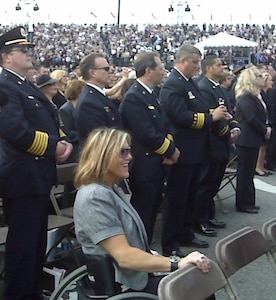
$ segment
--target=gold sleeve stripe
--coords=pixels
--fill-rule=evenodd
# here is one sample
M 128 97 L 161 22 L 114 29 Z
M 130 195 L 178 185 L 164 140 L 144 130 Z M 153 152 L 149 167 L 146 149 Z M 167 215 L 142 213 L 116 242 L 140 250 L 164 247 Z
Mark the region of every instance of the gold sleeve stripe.
M 166 152 L 170 145 L 170 143 L 169 139 L 165 138 L 164 142 L 162 143 L 161 147 L 160 147 L 156 150 L 155 151 L 157 154 L 162 155 Z
M 39 131 L 36 131 L 35 133 L 35 137 L 31 146 L 31 147 L 26 151 L 35 155 L 42 156 L 45 154 L 48 145 L 49 139 L 49 137 L 47 133 Z
M 225 135 L 228 131 L 229 130 L 229 126 L 228 125 L 224 127 L 223 128 L 219 133 L 220 137 L 221 136 Z
M 59 128 L 59 133 L 61 138 L 65 137 L 66 135 L 61 128 L 60 130 Z
M 195 113 L 194 116 L 193 124 L 192 124 L 191 128 L 195 129 L 199 129 L 203 128 L 205 121 L 205 114 L 203 113 Z
M 171 134 L 167 134 L 167 138 L 171 141 L 175 140 L 173 139 L 173 135 Z

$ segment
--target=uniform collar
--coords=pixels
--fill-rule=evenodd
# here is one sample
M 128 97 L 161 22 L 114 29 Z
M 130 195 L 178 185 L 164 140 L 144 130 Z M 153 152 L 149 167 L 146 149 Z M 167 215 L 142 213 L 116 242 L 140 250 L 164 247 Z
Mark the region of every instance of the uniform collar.
M 23 81 L 27 80 L 26 79 L 25 77 L 21 75 L 16 72 L 13 71 L 13 70 L 5 68 L 7 71 L 13 74 L 18 77 Z
M 184 75 L 177 67 L 174 67 L 175 70 L 183 76 L 186 81 L 189 81 L 189 78 Z
M 87 85 L 92 87 L 98 91 L 105 96 L 106 96 L 106 92 L 104 91 L 105 90 L 96 85 L 91 83 L 86 83 Z
M 213 85 L 218 86 L 220 85 L 220 83 L 215 81 L 211 79 L 206 77 Z
M 142 82 L 141 80 L 137 79 L 137 82 L 141 85 L 151 94 L 153 93 L 153 89 L 152 89 Z

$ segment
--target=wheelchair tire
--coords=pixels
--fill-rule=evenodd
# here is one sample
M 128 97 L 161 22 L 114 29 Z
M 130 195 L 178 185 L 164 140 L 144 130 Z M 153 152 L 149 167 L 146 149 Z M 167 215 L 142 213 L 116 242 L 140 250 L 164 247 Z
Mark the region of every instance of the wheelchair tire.
M 88 274 L 86 265 L 84 265 L 71 272 L 68 276 L 65 277 L 55 289 L 51 295 L 50 300 L 68 300 L 72 299 L 76 300 L 97 299 L 106 299 L 109 297 L 106 295 L 93 295 L 93 291 L 90 285 L 90 292 L 89 294 L 84 292 L 83 290 L 83 286 L 84 282 L 89 282 Z

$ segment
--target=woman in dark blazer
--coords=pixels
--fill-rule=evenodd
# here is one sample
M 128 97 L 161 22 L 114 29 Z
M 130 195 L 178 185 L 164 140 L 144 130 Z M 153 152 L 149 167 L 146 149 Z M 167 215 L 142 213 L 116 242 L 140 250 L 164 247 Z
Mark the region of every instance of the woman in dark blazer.
M 67 86 L 65 90 L 65 95 L 68 101 L 62 105 L 59 109 L 59 115 L 62 122 L 63 127 L 62 128 L 70 140 L 74 147 L 73 151 L 68 159 L 65 163 L 77 162 L 79 153 L 79 140 L 77 131 L 76 127 L 75 112 L 75 108 L 78 102 L 79 97 L 82 91 L 86 85 L 84 81 L 80 79 L 74 79 L 69 81 Z
M 65 95 L 68 101 L 62 105 L 59 109 L 59 115 L 63 126 L 62 129 L 66 134 L 68 138 L 73 145 L 73 150 L 71 154 L 68 158 L 64 163 L 78 162 L 79 156 L 79 140 L 77 131 L 76 127 L 75 114 L 75 108 L 77 104 L 80 95 L 82 91 L 86 85 L 84 81 L 80 79 L 74 79 L 69 81 L 66 87 L 65 91 Z M 75 198 L 76 191 L 73 182 L 69 182 L 64 185 L 64 191 L 63 200 L 61 204 L 61 208 L 66 208 L 72 206 L 74 202 Z
M 244 70 L 239 77 L 235 89 L 236 97 L 237 101 L 236 106 L 236 118 L 238 121 L 241 128 L 241 132 L 236 142 L 238 158 L 237 190 L 236 197 L 236 207 L 237 211 L 248 213 L 258 213 L 259 207 L 255 205 L 255 188 L 253 180 L 255 172 L 255 168 L 258 156 L 259 147 L 264 144 L 264 142 L 270 138 L 271 128 L 267 123 L 266 112 L 261 97 L 260 92 L 264 85 L 264 79 L 261 73 L 257 68 L 253 66 Z

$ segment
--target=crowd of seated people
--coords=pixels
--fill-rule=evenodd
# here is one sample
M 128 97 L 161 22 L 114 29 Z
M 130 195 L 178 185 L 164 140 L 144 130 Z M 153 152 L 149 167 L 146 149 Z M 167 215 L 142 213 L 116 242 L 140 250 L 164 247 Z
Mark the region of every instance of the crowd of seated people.
M 165 64 L 167 69 L 171 69 L 173 65 L 174 55 L 179 46 L 185 43 L 195 44 L 211 36 L 220 32 L 226 32 L 235 36 L 253 41 L 258 42 L 259 46 L 251 51 L 251 61 L 255 64 L 262 63 L 275 65 L 275 25 L 240 24 L 232 25 L 203 24 L 203 26 L 189 24 L 167 25 L 145 25 L 142 31 L 137 25 L 120 25 L 119 27 L 115 24 L 100 26 L 96 24 L 85 24 L 81 25 L 73 24 L 64 24 L 50 23 L 48 24 L 36 24 L 34 28 L 33 41 L 36 46 L 34 50 L 34 57 L 39 63 L 43 63 L 52 69 L 63 68 L 73 72 L 82 57 L 90 53 L 102 53 L 108 56 L 111 63 L 116 66 L 130 66 L 137 53 L 142 50 L 146 50 L 150 51 L 155 50 L 159 52 L 162 60 Z M 217 54 L 226 64 L 229 57 L 229 53 L 223 50 L 219 50 Z M 0 25 L 0 34 L 9 30 L 12 25 Z M 233 51 L 232 56 L 240 56 L 240 53 Z

